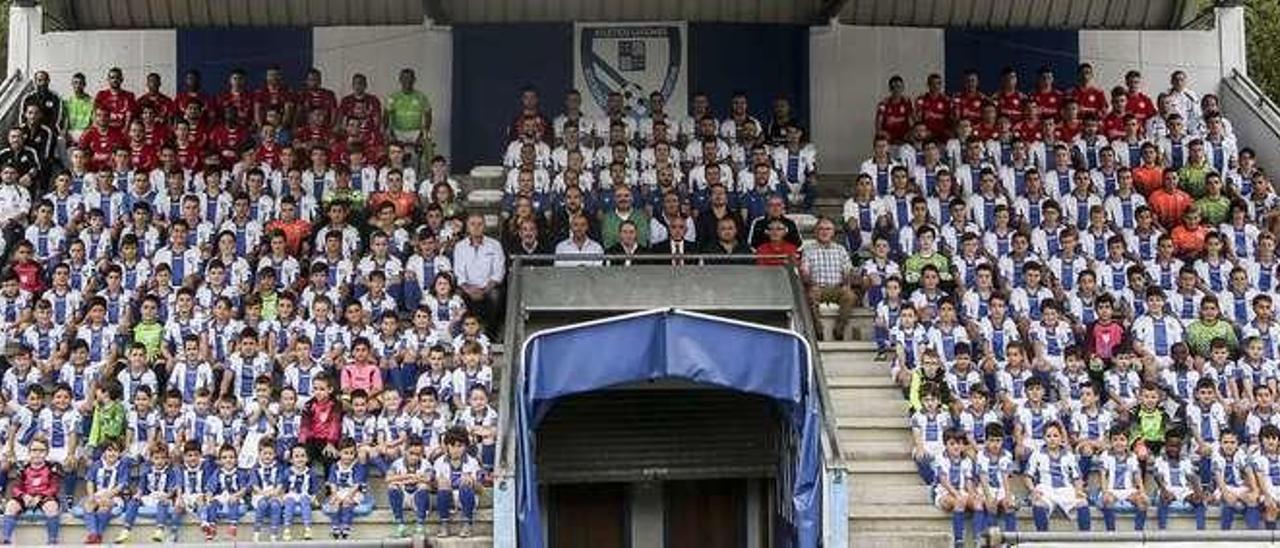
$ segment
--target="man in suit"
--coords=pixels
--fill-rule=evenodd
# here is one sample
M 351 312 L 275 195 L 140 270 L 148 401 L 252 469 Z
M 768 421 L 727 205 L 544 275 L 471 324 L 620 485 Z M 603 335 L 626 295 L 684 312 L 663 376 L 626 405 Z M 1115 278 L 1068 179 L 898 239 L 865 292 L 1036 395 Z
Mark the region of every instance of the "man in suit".
M 649 250 L 638 242 L 639 234 L 636 225 L 632 220 L 623 221 L 619 224 L 618 233 L 619 241 L 615 244 L 607 249 L 606 253 L 609 255 L 625 255 L 632 256 L 647 253 Z M 629 266 L 633 263 L 631 259 L 611 259 L 608 264 L 617 264 L 625 266 Z
M 704 254 L 719 255 L 749 255 L 753 252 L 740 238 L 738 230 L 738 221 L 735 217 L 726 215 L 718 220 L 715 227 L 716 238 L 712 239 L 708 238 L 702 250 Z
M 686 255 L 696 253 L 694 242 L 686 240 L 687 226 L 687 219 L 679 216 L 668 220 L 668 227 L 669 239 L 652 246 L 652 253 L 662 255 Z M 671 264 L 678 265 L 685 264 L 683 259 L 673 258 Z

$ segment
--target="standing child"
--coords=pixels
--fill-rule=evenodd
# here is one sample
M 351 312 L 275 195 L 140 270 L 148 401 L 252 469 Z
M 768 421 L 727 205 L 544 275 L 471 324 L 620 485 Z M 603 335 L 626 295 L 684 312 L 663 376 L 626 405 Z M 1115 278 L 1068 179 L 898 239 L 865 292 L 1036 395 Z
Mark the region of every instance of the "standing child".
M 1111 451 L 1102 456 L 1102 472 L 1101 505 L 1106 531 L 1111 532 L 1116 530 L 1116 510 L 1122 508 L 1128 508 L 1134 510 L 1135 530 L 1141 531 L 1145 529 L 1148 502 L 1143 477 L 1143 471 L 1136 458 L 1129 451 L 1129 432 L 1122 426 L 1117 426 L 1111 428 L 1108 434 L 1111 444 Z
M 1074 510 L 1076 514 L 1077 528 L 1082 531 L 1090 530 L 1090 514 L 1082 479 L 1075 456 L 1066 445 L 1066 432 L 1061 423 L 1051 422 L 1044 427 L 1044 446 L 1034 452 L 1031 456 L 1025 477 L 1028 489 L 1031 493 L 1036 531 L 1047 531 L 1054 509 L 1060 509 L 1068 515 Z
M 976 463 L 979 478 L 980 490 L 984 501 L 983 510 L 980 514 L 982 524 L 977 529 L 982 530 L 996 523 L 996 518 L 1002 518 L 1004 531 L 1017 531 L 1017 502 L 1010 488 L 1009 477 L 1013 469 L 1013 459 L 1009 452 L 1004 449 L 1005 433 L 1003 427 L 997 422 L 992 422 L 985 425 L 984 435 L 985 439 L 977 456 Z
M 154 446 L 149 454 L 150 460 L 141 471 L 138 491 L 128 503 L 125 518 L 125 527 L 120 536 L 116 539 L 118 543 L 126 542 L 129 531 L 135 523 L 140 508 L 145 506 L 153 510 L 156 523 L 156 529 L 151 537 L 154 542 L 161 542 L 165 539 L 166 529 L 173 541 L 177 540 L 178 527 L 172 511 L 175 505 L 177 489 L 180 481 L 176 470 L 170 466 L 170 448 L 166 443 Z
M 289 450 L 290 465 L 284 472 L 285 481 L 283 499 L 283 527 L 282 540 L 287 541 L 292 540 L 291 524 L 294 516 L 300 516 L 304 527 L 302 536 L 304 540 L 312 540 L 312 505 L 319 487 L 320 483 L 311 467 L 307 449 L 300 445 L 295 445 Z
M 304 407 L 302 415 L 299 443 L 306 447 L 310 460 L 320 462 L 327 471 L 338 457 L 338 446 L 342 430 L 342 406 L 333 397 L 333 379 L 326 374 L 314 378 L 313 389 L 313 396 Z
M 366 486 L 366 467 L 357 460 L 357 450 L 356 441 L 344 437 L 339 446 L 337 463 L 330 467 L 327 484 L 329 489 L 325 512 L 332 514 L 331 539 L 349 539 L 354 518 L 355 508 L 364 501 Z
M 468 453 L 468 434 L 460 428 L 454 428 L 447 431 L 444 437 L 445 454 L 439 457 L 433 465 L 437 497 L 436 505 L 441 521 L 439 536 L 446 537 L 452 534 L 450 520 L 455 509 L 460 509 L 465 522 L 458 531 L 459 536 L 465 538 L 471 535 L 479 483 L 480 463 Z
M 1243 512 L 1248 529 L 1257 529 L 1261 522 L 1258 506 L 1258 493 L 1254 491 L 1253 471 L 1247 454 L 1239 448 L 1239 437 L 1235 431 L 1227 430 L 1222 432 L 1219 450 L 1213 457 L 1213 470 L 1215 491 L 1212 498 L 1221 504 L 1221 529 L 1226 530 L 1231 529 L 1236 515 Z
M 432 476 L 431 463 L 425 457 L 425 448 L 422 439 L 416 436 L 408 437 L 402 456 L 392 463 L 386 477 L 389 504 L 396 522 L 396 536 L 400 538 L 408 537 L 408 529 L 405 522 L 405 502 L 410 500 L 417 519 L 415 534 L 421 536 L 426 534 L 425 530 L 430 498 L 429 487 Z
M 1160 530 L 1166 530 L 1170 511 L 1176 507 L 1189 507 L 1194 511 L 1196 530 L 1204 530 L 1206 518 L 1205 500 L 1200 481 L 1191 460 L 1183 454 L 1182 450 L 1186 440 L 1184 431 L 1180 428 L 1175 428 L 1168 431 L 1165 435 L 1163 455 L 1156 461 L 1155 475 L 1159 489 L 1157 515 Z
M 976 492 L 972 483 L 975 471 L 973 461 L 965 455 L 966 437 L 960 429 L 950 428 L 944 434 L 945 451 L 935 464 L 936 483 L 933 489 L 934 503 L 940 509 L 951 514 L 954 546 L 964 547 L 965 525 L 966 512 L 972 511 L 975 517 L 974 530 L 976 538 L 981 523 L 977 516 L 983 509 L 982 503 Z
M 47 544 L 57 545 L 60 526 L 60 514 L 59 489 L 61 482 L 61 471 L 57 465 L 46 460 L 49 449 L 46 441 L 36 438 L 28 444 L 28 460 L 16 470 L 10 498 L 6 504 L 0 534 L 0 543 L 11 544 L 19 517 L 27 511 L 40 511 L 45 517 Z
M 121 458 L 121 443 L 116 440 L 108 440 L 103 444 L 101 459 L 94 462 L 87 473 L 86 496 L 81 503 L 87 532 L 85 544 L 100 544 L 103 540 L 103 535 L 114 513 L 122 511 L 124 507 L 124 498 L 129 491 L 130 473 L 129 465 Z
M 270 521 L 270 542 L 276 542 L 280 537 L 283 510 L 282 506 L 286 475 L 284 469 L 277 464 L 275 441 L 269 437 L 260 439 L 256 466 L 252 470 L 252 482 L 251 497 L 252 505 L 255 510 L 255 518 L 253 537 L 254 543 L 262 541 L 262 531 Z
M 918 472 L 926 484 L 934 485 L 934 463 L 941 455 L 945 446 L 943 435 L 951 426 L 950 416 L 941 412 L 938 388 L 933 385 L 925 387 L 922 400 L 923 408 L 911 416 L 911 426 L 913 438 L 912 456 L 915 461 Z
M 234 446 L 224 445 L 218 450 L 218 465 L 211 478 L 212 484 L 209 490 L 210 500 L 208 513 L 211 527 L 216 531 L 218 518 L 224 518 L 228 522 L 227 535 L 229 540 L 235 540 L 238 530 L 238 523 L 241 517 L 244 500 L 252 483 L 242 469 L 238 468 L 237 450 Z

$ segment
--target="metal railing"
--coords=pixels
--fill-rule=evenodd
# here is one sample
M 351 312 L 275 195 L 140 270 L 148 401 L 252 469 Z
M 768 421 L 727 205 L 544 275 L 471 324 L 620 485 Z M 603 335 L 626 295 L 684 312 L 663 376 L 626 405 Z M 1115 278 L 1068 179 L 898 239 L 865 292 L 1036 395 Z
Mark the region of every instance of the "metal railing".
M 16 124 L 20 119 L 20 107 L 22 99 L 33 86 L 31 81 L 19 70 L 14 70 L 0 85 L 0 124 L 4 127 L 10 127 Z
M 1229 77 L 1225 78 L 1222 82 L 1247 105 L 1251 108 L 1262 123 L 1267 126 L 1276 137 L 1280 139 L 1280 107 L 1270 98 L 1250 79 L 1234 68 Z

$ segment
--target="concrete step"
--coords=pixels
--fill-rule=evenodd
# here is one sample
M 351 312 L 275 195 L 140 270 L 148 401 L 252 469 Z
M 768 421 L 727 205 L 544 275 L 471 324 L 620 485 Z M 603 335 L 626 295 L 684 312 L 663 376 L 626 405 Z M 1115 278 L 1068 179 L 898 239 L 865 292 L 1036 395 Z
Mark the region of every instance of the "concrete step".
M 916 470 L 913 463 L 908 460 L 858 460 L 849 462 L 847 468 L 854 478 L 870 475 L 885 474 L 911 474 L 918 484 L 920 479 L 916 475 Z
M 948 532 L 878 532 L 856 531 L 851 530 L 849 538 L 851 545 L 863 548 L 948 548 L 952 547 L 951 536 Z
M 832 402 L 836 412 L 837 422 L 845 418 L 872 417 L 900 417 L 904 419 L 907 417 L 908 403 L 899 395 L 897 399 L 891 399 L 887 397 L 845 397 L 841 395 L 833 395 Z
M 903 488 L 908 487 L 921 490 L 927 489 L 912 466 L 910 469 L 883 471 L 871 473 L 865 472 L 852 474 L 851 484 L 858 488 L 875 488 L 884 487 Z M 869 502 L 856 497 L 852 500 L 858 502 Z
M 873 353 L 849 353 L 824 353 L 822 360 L 823 369 L 828 379 L 836 379 L 844 377 L 864 377 L 879 376 L 891 382 L 889 361 L 876 361 Z
M 910 443 L 911 436 L 905 420 L 895 417 L 866 417 L 862 418 L 841 420 L 836 427 L 842 443 L 846 440 L 850 440 L 854 442 L 868 442 L 877 441 Z
M 927 504 L 931 502 L 928 489 L 919 483 L 915 485 L 880 485 L 875 482 L 859 482 L 855 479 L 852 483 L 850 506 L 862 505 L 911 504 Z
M 850 504 L 850 534 L 873 533 L 929 532 L 940 531 L 950 534 L 950 515 L 937 509 L 932 503 L 914 503 L 910 504 Z M 1169 530 L 1195 530 L 1194 516 L 1188 512 L 1177 512 L 1170 516 Z M 1073 515 L 1068 519 L 1058 511 L 1050 522 L 1050 531 L 1077 531 Z M 1019 530 L 1030 531 L 1035 529 L 1030 508 L 1019 508 Z M 1117 519 L 1117 530 L 1129 531 L 1133 529 L 1133 513 L 1121 513 Z M 1091 507 L 1092 531 L 1104 531 L 1101 510 Z M 1207 523 L 1209 528 L 1217 528 L 1219 513 L 1216 508 L 1209 508 Z M 1148 527 L 1154 530 L 1156 526 L 1155 509 L 1151 507 L 1148 511 Z M 1242 528 L 1243 524 L 1238 518 L 1236 528 Z
M 854 376 L 833 376 L 827 380 L 827 386 L 833 393 L 837 390 L 841 389 L 860 388 L 890 388 L 898 391 L 899 397 L 901 393 L 894 382 L 886 375 L 878 375 Z
M 911 444 L 910 440 L 905 438 L 898 440 L 863 440 L 857 437 L 856 432 L 842 430 L 839 432 L 841 447 L 847 458 L 851 460 L 871 460 L 875 461 L 894 460 L 901 460 L 905 462 L 910 462 Z

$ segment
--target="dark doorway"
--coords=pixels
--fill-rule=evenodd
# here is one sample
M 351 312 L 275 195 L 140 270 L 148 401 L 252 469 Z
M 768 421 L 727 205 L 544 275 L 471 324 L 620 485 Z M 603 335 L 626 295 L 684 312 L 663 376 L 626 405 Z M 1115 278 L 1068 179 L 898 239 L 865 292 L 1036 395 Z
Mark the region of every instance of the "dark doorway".
M 738 479 L 726 480 L 670 481 L 664 485 L 666 536 L 666 548 L 737 548 L 747 545 L 747 512 L 748 482 Z
M 627 494 L 625 483 L 598 483 L 594 484 L 565 484 L 549 486 L 548 531 L 549 545 L 559 548 L 624 548 L 628 545 Z

